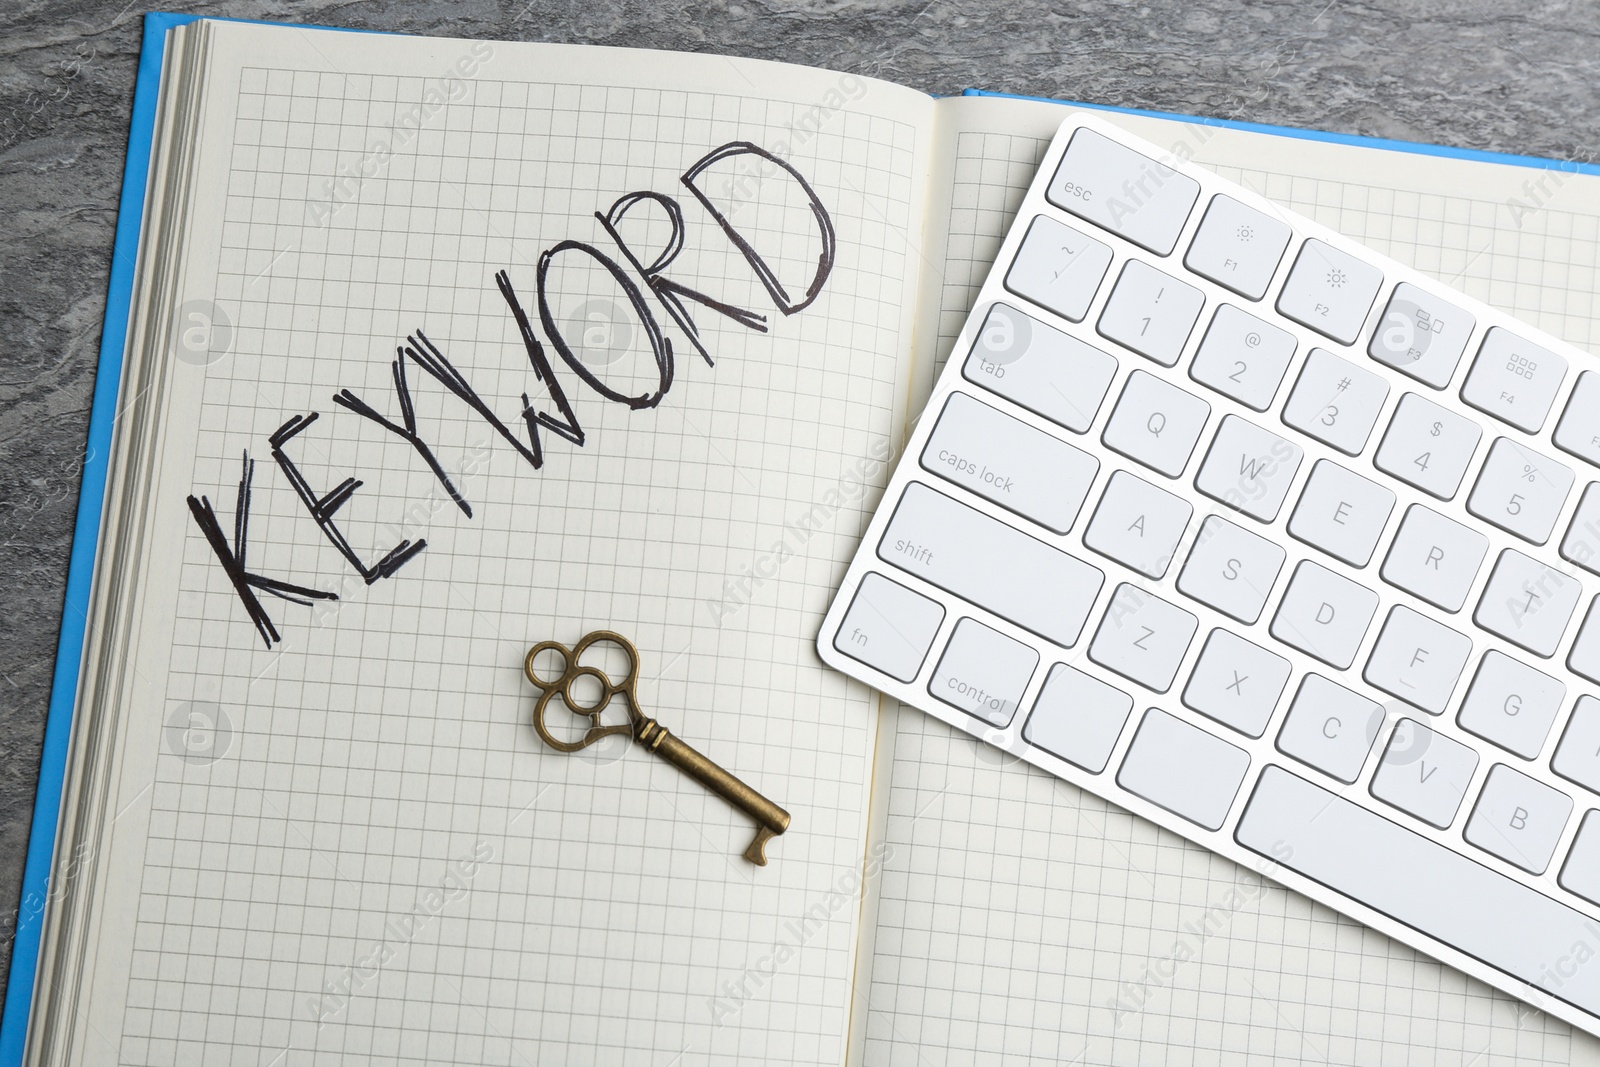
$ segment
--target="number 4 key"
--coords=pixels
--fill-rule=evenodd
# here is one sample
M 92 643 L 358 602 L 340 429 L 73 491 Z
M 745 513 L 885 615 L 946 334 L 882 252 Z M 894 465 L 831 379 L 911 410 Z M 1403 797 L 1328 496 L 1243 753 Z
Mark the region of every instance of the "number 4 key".
M 1480 427 L 1465 417 L 1447 410 L 1416 394 L 1409 393 L 1401 398 L 1373 461 L 1378 468 L 1442 500 L 1450 500 L 1455 496 L 1482 434 Z

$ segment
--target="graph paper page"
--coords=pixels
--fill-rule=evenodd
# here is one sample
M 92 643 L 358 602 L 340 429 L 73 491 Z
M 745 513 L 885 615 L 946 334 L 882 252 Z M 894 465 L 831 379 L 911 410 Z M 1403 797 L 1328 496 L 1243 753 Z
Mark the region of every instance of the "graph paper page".
M 858 1059 L 875 1067 L 941 1067 L 948 1064 L 1471 1064 L 1600 1062 L 1594 1040 L 1420 954 L 908 707 L 899 707 L 879 743 L 892 749 L 876 819 L 887 860 L 869 901 L 870 985 L 857 1002 Z M 1197 162 L 1591 350 L 1600 338 L 1600 309 L 1594 302 L 1600 179 L 1569 176 L 1534 210 L 1512 212 L 1508 204 L 1535 171 L 1352 148 L 1119 115 L 1131 132 L 1195 157 Z M 926 276 L 919 328 L 922 391 L 941 368 L 1043 151 L 1067 110 L 1057 105 L 966 98 L 942 102 L 938 167 L 952 177 L 931 195 L 926 255 L 940 267 Z
M 842 1063 L 859 906 L 877 697 L 819 664 L 814 634 L 901 438 L 931 112 L 927 98 L 883 83 L 732 59 L 214 25 L 169 373 L 149 516 L 128 702 L 117 723 L 114 793 L 84 991 L 74 1003 L 74 1063 Z M 564 756 L 535 736 L 525 650 L 606 627 L 637 644 L 641 709 L 789 811 L 794 820 L 760 869 L 740 858 L 756 827 L 717 796 L 621 736 Z M 588 723 L 555 704 L 548 713 L 566 741 Z

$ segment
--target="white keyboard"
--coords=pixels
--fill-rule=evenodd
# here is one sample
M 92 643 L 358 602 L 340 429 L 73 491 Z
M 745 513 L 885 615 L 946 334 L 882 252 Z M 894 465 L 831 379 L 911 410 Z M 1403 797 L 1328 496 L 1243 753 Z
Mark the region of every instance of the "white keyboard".
M 826 663 L 1577 1025 L 1600 1035 L 1600 433 L 1600 376 L 1578 350 L 1095 118 L 1073 117 L 1057 133 L 823 625 L 817 644 Z

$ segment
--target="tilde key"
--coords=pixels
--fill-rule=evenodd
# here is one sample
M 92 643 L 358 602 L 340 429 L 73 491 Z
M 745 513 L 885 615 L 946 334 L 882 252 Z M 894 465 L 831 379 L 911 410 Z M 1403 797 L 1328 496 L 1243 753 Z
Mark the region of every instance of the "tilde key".
M 786 832 L 791 815 L 669 732 L 667 728 L 642 713 L 635 693 L 640 658 L 634 644 L 615 632 L 599 629 L 586 635 L 571 649 L 556 641 L 544 641 L 530 649 L 523 664 L 527 679 L 542 692 L 534 709 L 533 726 L 546 744 L 563 753 L 575 753 L 613 734 L 631 734 L 636 742 L 711 789 L 755 821 L 758 832 L 743 856 L 756 865 L 766 865 L 765 844 L 771 838 Z M 545 721 L 547 705 L 558 694 L 574 714 L 590 719 L 591 725 L 581 739 L 569 743 L 550 734 Z M 598 668 L 579 665 L 579 659 L 588 648 L 606 641 L 621 648 L 630 660 L 627 675 L 619 686 Z M 601 725 L 600 716 L 613 697 L 624 697 L 630 720 L 628 724 Z M 553 678 L 540 675 L 535 668 L 535 658 L 549 651 L 561 658 L 561 672 Z M 580 699 L 573 686 L 586 677 L 599 687 L 598 696 L 588 702 Z

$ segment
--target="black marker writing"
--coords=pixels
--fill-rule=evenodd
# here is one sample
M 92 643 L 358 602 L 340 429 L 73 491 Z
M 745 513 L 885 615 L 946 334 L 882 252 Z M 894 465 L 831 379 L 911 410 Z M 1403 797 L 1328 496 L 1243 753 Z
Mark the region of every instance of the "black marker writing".
M 208 497 L 187 496 L 188 507 L 232 584 L 249 617 L 269 648 L 282 638 L 256 595 L 256 590 L 261 590 L 293 603 L 308 607 L 313 600 L 338 600 L 337 594 L 266 577 L 247 570 L 246 557 L 254 462 L 245 450 L 235 512 L 234 531 L 231 547 L 224 534 Z
M 673 354 L 670 341 L 662 335 L 660 328 L 638 288 L 616 262 L 591 246 L 573 240 L 565 240 L 540 255 L 537 268 L 537 288 L 540 319 L 547 336 L 569 367 L 589 386 L 607 399 L 624 403 L 634 410 L 656 406 L 670 387 L 674 376 Z M 658 386 L 655 391 L 637 396 L 627 396 L 611 388 L 578 359 L 555 323 L 549 306 L 548 293 L 549 270 L 556 257 L 564 253 L 581 253 L 591 258 L 606 269 L 623 292 L 631 308 L 644 329 L 658 373 Z
M 595 216 L 627 260 L 641 276 L 708 365 L 714 366 L 714 362 L 701 337 L 698 326 L 682 301 L 688 298 L 725 315 L 742 325 L 759 332 L 767 332 L 766 316 L 718 300 L 663 276 L 663 272 L 681 252 L 684 244 L 684 221 L 681 208 L 675 199 L 653 191 L 630 193 L 618 199 L 606 213 L 595 212 Z M 659 205 L 666 213 L 672 228 L 670 237 L 660 254 L 647 267 L 617 229 L 626 215 L 636 206 L 647 201 Z
M 365 482 L 350 476 L 327 493 L 319 496 L 284 450 L 285 446 L 318 419 L 318 413 L 313 412 L 306 416 L 295 416 L 282 425 L 269 439 L 273 457 L 327 539 L 344 557 L 368 585 L 391 576 L 406 562 L 426 547 L 426 541 L 402 540 L 372 567 L 364 565 L 344 534 L 333 520 L 337 513 Z
M 561 413 L 563 419 L 557 420 L 543 411 L 530 418 L 531 404 L 527 393 L 523 394 L 525 420 L 529 419 L 530 438 L 536 452 L 540 449 L 536 425 L 543 425 L 581 448 L 585 442 L 585 437 L 564 391 L 556 379 L 540 342 L 512 286 L 507 272 L 503 270 L 494 275 L 497 285 L 515 320 L 536 380 L 548 389 L 551 400 Z
M 682 182 L 719 224 L 728 238 L 740 251 L 780 310 L 786 315 L 792 315 L 810 305 L 818 297 L 834 265 L 836 236 L 831 218 L 813 189 L 792 165 L 768 151 L 748 142 L 733 142 L 707 154 L 682 176 Z M 753 156 L 770 164 L 794 178 L 807 198 L 821 237 L 816 269 L 806 289 L 803 299 L 795 300 L 779 281 L 774 271 L 750 240 L 736 228 L 696 183 L 707 170 L 717 163 L 745 155 Z M 765 165 L 758 163 L 758 172 L 764 172 Z
M 652 297 L 710 367 L 716 364 L 689 306 L 695 303 L 759 334 L 768 332 L 768 316 L 707 294 L 694 284 L 665 276 L 684 250 L 688 228 L 678 199 L 663 193 L 647 190 L 624 194 L 595 218 L 617 248 L 617 256 L 578 240 L 561 240 L 538 256 L 535 282 L 536 326 L 504 270 L 495 273 L 495 283 L 514 321 L 533 376 L 533 388 L 521 394 L 525 441 L 494 410 L 426 332 L 417 328 L 398 348 L 390 369 L 399 415 L 396 421 L 347 388 L 334 393 L 333 403 L 393 433 L 411 446 L 465 517 L 475 517 L 472 508 L 419 428 L 408 365 L 414 365 L 460 400 L 537 471 L 546 463 L 544 430 L 578 448 L 588 441 L 569 396 L 555 373 L 545 345 L 553 347 L 564 365 L 597 397 L 638 411 L 657 407 L 673 386 L 676 373 L 673 345 L 652 305 Z M 679 178 L 751 270 L 783 316 L 793 316 L 817 301 L 834 267 L 837 241 L 832 220 L 814 189 L 790 163 L 750 142 L 735 141 L 710 151 Z M 621 389 L 580 359 L 557 323 L 552 304 L 567 269 L 598 268 L 615 288 L 648 346 L 655 371 L 654 381 L 643 387 Z M 315 600 L 339 600 L 338 595 L 249 572 L 245 559 L 254 464 L 246 451 L 231 545 L 206 497 L 188 496 L 190 513 L 210 545 L 267 648 L 283 640 L 255 593 L 260 590 L 307 607 Z M 392 575 L 426 548 L 426 540 L 403 539 L 371 566 L 362 560 L 335 519 L 365 481 L 349 476 L 325 494 L 315 491 L 287 449 L 320 417 L 313 412 L 288 419 L 268 440 L 275 463 L 327 540 L 368 586 Z M 780 279 L 772 254 L 803 236 L 774 230 L 748 235 L 701 188 L 714 172 L 731 168 L 742 176 L 735 201 L 761 209 L 760 195 L 776 193 L 778 206 L 804 204 L 807 211 L 779 211 L 779 217 L 804 217 L 817 251 L 814 265 L 799 292 L 793 279 Z M 631 212 L 664 211 L 671 233 L 654 257 L 629 244 L 621 231 Z M 544 399 L 537 406 L 532 394 L 542 390 Z
M 397 348 L 397 356 L 391 366 L 396 395 L 401 409 L 402 425 L 397 425 L 368 405 L 346 387 L 333 397 L 334 402 L 372 421 L 396 434 L 409 443 L 419 453 L 451 498 L 467 517 L 471 517 L 472 509 L 453 483 L 429 445 L 419 436 L 412 398 L 406 376 L 406 348 Z

